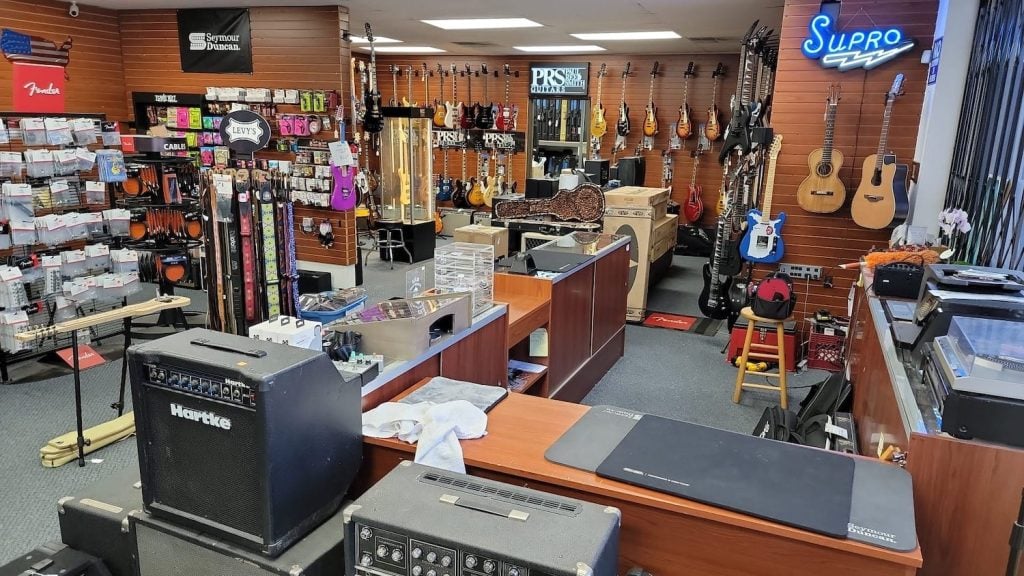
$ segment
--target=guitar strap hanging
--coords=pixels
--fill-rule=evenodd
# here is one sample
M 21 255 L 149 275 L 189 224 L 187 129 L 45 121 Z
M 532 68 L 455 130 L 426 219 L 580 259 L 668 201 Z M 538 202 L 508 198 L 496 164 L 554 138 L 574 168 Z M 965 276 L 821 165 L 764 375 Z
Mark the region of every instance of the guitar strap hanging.
M 285 207 L 287 216 L 286 220 L 287 232 L 287 243 L 286 247 L 288 258 L 288 274 L 290 278 L 290 291 L 286 298 L 288 301 L 288 308 L 292 315 L 296 315 L 298 310 L 299 295 L 297 262 L 294 227 L 294 208 L 292 203 L 288 202 Z
M 259 209 L 264 278 L 266 289 L 266 297 L 268 318 L 281 315 L 281 303 L 278 266 L 277 235 L 275 223 L 275 212 L 271 181 L 267 179 L 260 183 Z
M 255 268 L 253 245 L 252 214 L 250 191 L 246 190 L 238 194 L 239 234 L 240 235 L 243 285 L 244 312 L 246 321 L 251 323 L 256 320 Z

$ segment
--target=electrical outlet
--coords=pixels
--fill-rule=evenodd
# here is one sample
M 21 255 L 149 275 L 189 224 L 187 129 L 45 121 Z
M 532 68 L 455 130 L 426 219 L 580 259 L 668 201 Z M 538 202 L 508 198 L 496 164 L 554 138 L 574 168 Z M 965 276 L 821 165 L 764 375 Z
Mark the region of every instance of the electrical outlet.
M 779 268 L 779 272 L 787 274 L 792 278 L 797 279 L 801 279 L 820 280 L 822 272 L 822 267 L 817 266 L 794 264 L 780 264 Z

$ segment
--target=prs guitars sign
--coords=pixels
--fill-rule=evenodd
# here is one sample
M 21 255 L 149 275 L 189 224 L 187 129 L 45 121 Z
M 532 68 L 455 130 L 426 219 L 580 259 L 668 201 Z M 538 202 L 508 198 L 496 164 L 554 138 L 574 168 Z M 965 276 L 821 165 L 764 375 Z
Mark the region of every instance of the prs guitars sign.
M 236 110 L 226 115 L 221 123 L 220 132 L 223 141 L 227 147 L 239 153 L 250 154 L 262 149 L 268 145 L 271 135 L 271 128 L 266 119 L 259 115 L 248 110 Z
M 840 72 L 861 68 L 869 70 L 877 67 L 912 49 L 916 44 L 915 40 L 905 37 L 901 30 L 896 28 L 845 31 L 841 33 L 836 32 L 833 17 L 828 14 L 821 13 L 812 18 L 808 27 L 808 36 L 801 45 L 801 50 L 806 57 L 819 60 L 824 68 L 837 68 Z
M 579 63 L 530 63 L 530 95 L 556 96 L 562 95 L 579 96 L 584 96 L 588 95 L 589 70 L 589 62 Z

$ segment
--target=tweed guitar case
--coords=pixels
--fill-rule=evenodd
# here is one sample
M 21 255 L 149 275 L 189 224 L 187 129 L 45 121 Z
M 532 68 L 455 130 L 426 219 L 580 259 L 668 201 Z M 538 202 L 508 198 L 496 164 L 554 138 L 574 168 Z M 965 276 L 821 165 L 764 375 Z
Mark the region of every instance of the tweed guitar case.
M 572 189 L 561 189 L 549 199 L 511 200 L 497 201 L 494 205 L 495 217 L 501 219 L 513 219 L 534 216 L 549 215 L 561 220 L 587 222 L 595 222 L 602 219 L 605 208 L 605 199 L 600 187 L 589 182 Z

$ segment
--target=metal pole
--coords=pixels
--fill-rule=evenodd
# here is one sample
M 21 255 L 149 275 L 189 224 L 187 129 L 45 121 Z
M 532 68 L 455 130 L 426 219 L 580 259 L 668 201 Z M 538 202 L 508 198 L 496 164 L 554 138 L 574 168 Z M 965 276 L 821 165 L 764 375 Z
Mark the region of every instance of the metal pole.
M 84 451 L 85 441 L 83 427 L 80 372 L 78 334 L 77 330 L 72 330 L 72 343 L 75 399 L 76 409 L 77 442 L 78 460 L 79 467 L 84 467 L 85 463 L 84 456 Z

